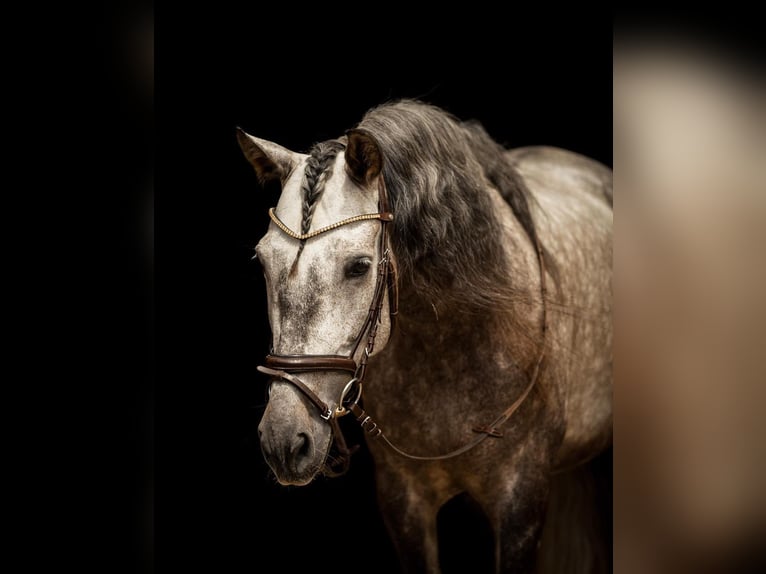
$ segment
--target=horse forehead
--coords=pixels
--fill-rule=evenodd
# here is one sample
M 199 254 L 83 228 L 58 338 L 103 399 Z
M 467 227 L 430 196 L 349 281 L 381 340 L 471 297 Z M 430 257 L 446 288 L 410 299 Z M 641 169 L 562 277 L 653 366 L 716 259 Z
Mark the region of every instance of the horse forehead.
M 310 230 L 315 230 L 353 216 L 377 211 L 377 196 L 368 190 L 361 190 L 345 173 L 345 160 L 341 152 L 335 162 L 332 175 L 327 181 L 314 209 Z M 372 245 L 377 232 L 378 226 L 376 221 L 368 221 L 345 226 L 309 239 L 306 244 L 301 259 L 312 258 L 318 253 L 325 257 L 337 253 L 344 253 L 350 250 L 364 250 Z M 297 169 L 285 184 L 276 208 L 277 215 L 284 224 L 297 233 L 301 232 L 303 213 L 303 192 L 302 190 L 304 167 Z M 268 245 L 279 258 L 282 266 L 292 264 L 298 250 L 299 242 L 289 237 L 272 223 L 262 242 L 264 246 Z
M 345 169 L 345 156 L 341 151 L 336 158 L 332 167 L 332 174 L 326 182 L 314 208 L 311 224 L 311 231 L 344 219 L 364 213 L 376 212 L 377 204 L 377 196 L 367 190 L 360 189 L 347 175 Z M 303 216 L 303 205 L 304 199 L 303 186 L 305 167 L 305 160 L 301 165 L 285 183 L 276 208 L 278 216 L 290 229 L 300 233 Z

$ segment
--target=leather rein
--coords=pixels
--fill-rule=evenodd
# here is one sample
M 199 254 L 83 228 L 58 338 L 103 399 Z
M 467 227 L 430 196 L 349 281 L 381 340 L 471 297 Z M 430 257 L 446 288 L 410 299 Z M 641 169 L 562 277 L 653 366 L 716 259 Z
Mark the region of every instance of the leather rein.
M 445 454 L 426 456 L 413 455 L 403 450 L 390 441 L 381 429 L 359 405 L 368 361 L 373 352 L 385 295 L 388 291 L 392 333 L 398 311 L 398 287 L 396 263 L 390 248 L 390 224 L 395 216 L 390 210 L 385 184 L 382 175 L 378 177 L 378 212 L 355 216 L 305 234 L 296 234 L 278 218 L 274 208 L 269 209 L 269 216 L 278 228 L 288 236 L 301 241 L 358 221 L 379 220 L 381 224 L 378 246 L 380 257 L 377 267 L 376 285 L 367 316 L 348 355 L 279 355 L 272 352 L 265 357 L 265 366 L 257 366 L 258 371 L 293 385 L 319 410 L 320 416 L 330 424 L 339 456 L 335 457 L 337 469 L 327 467 L 324 473 L 333 476 L 344 474 L 348 469 L 351 456 L 358 447 L 348 448 L 338 422 L 339 418 L 351 413 L 370 437 L 381 440 L 396 453 L 411 460 L 430 461 L 450 459 L 471 450 L 489 437 L 499 438 L 503 436 L 499 429 L 523 403 L 538 380 L 546 346 L 545 339 L 547 332 L 546 277 L 543 253 L 538 239 L 534 238 L 541 278 L 543 341 L 529 383 L 520 396 L 489 425 L 472 427 L 478 436 L 462 446 Z M 351 378 L 344 387 L 336 403 L 328 405 L 294 373 L 315 371 L 337 371 L 350 373 Z M 355 357 L 366 334 L 366 342 L 358 362 Z

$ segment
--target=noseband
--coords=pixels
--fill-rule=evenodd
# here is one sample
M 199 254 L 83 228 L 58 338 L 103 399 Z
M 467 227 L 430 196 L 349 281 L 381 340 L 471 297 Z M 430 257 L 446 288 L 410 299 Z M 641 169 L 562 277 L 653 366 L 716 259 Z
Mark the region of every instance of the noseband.
M 292 384 L 308 398 L 318 409 L 322 418 L 331 424 L 340 456 L 341 470 L 332 474 L 341 474 L 347 470 L 351 452 L 346 445 L 336 419 L 349 413 L 351 405 L 356 405 L 360 399 L 368 361 L 373 351 L 381 315 L 385 293 L 388 292 L 389 312 L 392 328 L 398 311 L 398 287 L 395 262 L 390 249 L 390 223 L 395 219 L 390 209 L 383 176 L 378 178 L 378 212 L 355 216 L 305 234 L 296 234 L 277 217 L 274 207 L 269 210 L 269 216 L 278 228 L 290 237 L 303 241 L 321 234 L 358 221 L 380 220 L 381 228 L 378 243 L 379 257 L 375 289 L 366 319 L 362 326 L 348 355 L 283 355 L 271 353 L 265 357 L 265 366 L 257 366 L 258 371 Z M 352 377 L 346 384 L 338 399 L 337 404 L 325 404 L 294 372 L 337 371 L 349 373 Z M 366 336 L 366 343 L 357 362 L 355 357 Z
M 543 341 L 528 384 L 520 396 L 494 420 L 490 424 L 472 427 L 478 436 L 457 449 L 441 455 L 421 456 L 408 453 L 391 442 L 373 420 L 359 405 L 368 361 L 373 351 L 386 290 L 389 297 L 389 309 L 392 330 L 398 310 L 398 290 L 396 266 L 390 247 L 390 224 L 395 217 L 390 210 L 385 184 L 382 175 L 378 177 L 378 212 L 355 216 L 305 234 L 296 234 L 277 217 L 274 207 L 269 210 L 269 216 L 278 228 L 290 237 L 303 241 L 351 223 L 367 220 L 379 220 L 381 224 L 378 246 L 379 259 L 375 289 L 367 317 L 349 355 L 280 355 L 272 353 L 265 357 L 265 366 L 258 366 L 256 370 L 291 384 L 307 397 L 318 408 L 321 417 L 330 423 L 339 454 L 337 469 L 327 468 L 324 473 L 332 476 L 346 473 L 353 450 L 348 448 L 338 422 L 339 417 L 352 413 L 369 436 L 380 439 L 399 455 L 413 460 L 432 461 L 449 459 L 469 451 L 489 437 L 499 438 L 504 436 L 499 429 L 523 403 L 538 380 L 546 349 L 547 321 L 547 307 L 546 270 L 542 248 L 538 238 L 534 239 L 540 274 Z M 336 404 L 326 404 L 294 373 L 335 370 L 353 375 L 344 387 Z M 366 335 L 367 341 L 358 361 L 354 358 Z

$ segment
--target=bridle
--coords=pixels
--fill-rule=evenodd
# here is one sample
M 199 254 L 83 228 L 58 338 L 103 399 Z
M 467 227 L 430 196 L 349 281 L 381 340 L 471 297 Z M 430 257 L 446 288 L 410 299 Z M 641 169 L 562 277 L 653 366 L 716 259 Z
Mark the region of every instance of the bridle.
M 337 420 L 350 412 L 348 406 L 357 404 L 360 399 L 369 359 L 373 352 L 385 296 L 388 291 L 389 311 L 392 329 L 398 310 L 398 286 L 395 261 L 390 248 L 390 223 L 395 219 L 389 208 L 388 197 L 383 177 L 378 177 L 378 212 L 355 216 L 305 234 L 296 234 L 277 217 L 274 207 L 269 210 L 269 216 L 278 228 L 292 238 L 302 241 L 358 221 L 379 220 L 381 225 L 378 243 L 379 258 L 374 292 L 367 316 L 348 355 L 282 355 L 271 353 L 265 357 L 265 366 L 257 366 L 259 371 L 292 384 L 308 398 L 318 409 L 322 418 L 330 423 L 336 440 L 342 467 L 340 474 L 347 469 L 351 453 L 347 447 Z M 352 377 L 345 385 L 336 404 L 325 404 L 294 372 L 337 371 L 350 373 Z M 366 342 L 358 362 L 354 359 L 366 335 Z
M 265 357 L 265 366 L 258 366 L 257 370 L 292 385 L 317 407 L 321 417 L 330 424 L 339 455 L 336 459 L 338 469 L 329 468 L 324 471 L 330 476 L 343 474 L 347 471 L 354 449 L 348 449 L 338 422 L 339 417 L 352 413 L 363 429 L 371 437 L 380 439 L 399 455 L 415 460 L 429 461 L 449 459 L 469 451 L 489 437 L 501 438 L 503 433 L 498 430 L 522 404 L 537 381 L 545 354 L 545 338 L 547 333 L 546 276 L 543 252 L 539 241 L 535 238 L 541 280 L 543 341 L 529 383 L 517 400 L 489 425 L 475 426 L 472 430 L 480 435 L 461 447 L 444 454 L 432 456 L 413 455 L 398 447 L 388 439 L 381 429 L 359 405 L 368 361 L 373 351 L 386 291 L 389 299 L 389 311 L 392 331 L 398 311 L 398 291 L 397 270 L 390 243 L 390 224 L 395 218 L 390 209 L 385 183 L 382 174 L 378 178 L 378 212 L 355 216 L 304 234 L 295 233 L 278 218 L 274 208 L 269 209 L 269 216 L 276 226 L 289 237 L 303 241 L 357 221 L 380 220 L 381 228 L 378 244 L 379 257 L 375 289 L 367 316 L 348 355 L 274 354 L 273 351 Z M 325 404 L 295 373 L 315 371 L 339 371 L 351 374 L 351 379 L 347 382 L 335 404 Z M 366 335 L 366 342 L 358 362 L 355 357 Z

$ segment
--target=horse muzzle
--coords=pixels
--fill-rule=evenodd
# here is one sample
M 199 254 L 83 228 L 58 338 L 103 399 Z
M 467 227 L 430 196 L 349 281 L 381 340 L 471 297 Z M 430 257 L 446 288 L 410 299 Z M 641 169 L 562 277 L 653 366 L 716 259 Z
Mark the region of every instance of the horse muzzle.
M 315 421 L 316 415 L 311 416 L 295 392 L 290 389 L 281 389 L 286 392 L 273 393 L 262 419 L 258 426 L 261 448 L 265 459 L 280 484 L 302 486 L 310 483 L 324 466 L 331 438 L 330 429 L 321 420 Z

